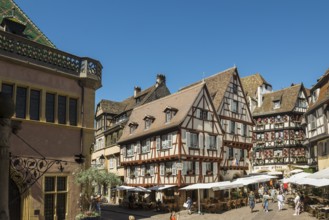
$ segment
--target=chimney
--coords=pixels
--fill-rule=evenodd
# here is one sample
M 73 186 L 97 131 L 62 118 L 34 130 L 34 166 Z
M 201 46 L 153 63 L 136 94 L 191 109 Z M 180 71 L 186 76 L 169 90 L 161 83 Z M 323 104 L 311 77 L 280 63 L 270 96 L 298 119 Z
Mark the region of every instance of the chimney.
M 135 86 L 134 89 L 134 97 L 138 97 L 137 96 L 141 91 L 141 87 L 137 86 Z
M 159 86 L 161 84 L 165 84 L 166 80 L 166 79 L 165 75 L 161 74 L 157 74 L 156 81 L 156 86 Z

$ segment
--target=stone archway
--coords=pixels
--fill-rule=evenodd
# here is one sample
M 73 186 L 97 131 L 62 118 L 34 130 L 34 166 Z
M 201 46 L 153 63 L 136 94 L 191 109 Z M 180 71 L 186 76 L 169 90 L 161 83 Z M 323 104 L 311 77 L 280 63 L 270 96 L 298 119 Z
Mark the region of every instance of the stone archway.
M 9 208 L 10 220 L 20 220 L 21 218 L 21 198 L 19 189 L 15 182 L 11 179 L 9 181 Z

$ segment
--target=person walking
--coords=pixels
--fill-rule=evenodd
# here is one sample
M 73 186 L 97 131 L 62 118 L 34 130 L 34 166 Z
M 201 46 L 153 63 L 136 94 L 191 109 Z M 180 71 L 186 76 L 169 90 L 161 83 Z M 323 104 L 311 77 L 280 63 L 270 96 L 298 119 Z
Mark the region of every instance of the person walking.
M 189 197 L 188 197 L 186 202 L 187 204 L 188 214 L 192 214 L 191 213 L 192 199 Z
M 250 210 L 251 210 L 251 213 L 253 213 L 253 210 L 255 206 L 255 196 L 253 191 L 250 191 L 248 198 Z
M 271 192 L 272 202 L 275 203 L 276 195 L 276 191 L 274 187 L 272 187 Z
M 298 193 L 296 193 L 296 196 L 294 200 L 295 206 L 295 213 L 292 215 L 299 215 L 300 213 L 300 197 Z
M 281 211 L 283 209 L 284 203 L 284 198 L 282 194 L 282 192 L 278 192 L 280 193 L 277 195 L 278 206 L 278 210 Z
M 269 200 L 269 196 L 267 192 L 265 192 L 263 196 L 263 203 L 264 211 L 267 212 L 268 212 Z

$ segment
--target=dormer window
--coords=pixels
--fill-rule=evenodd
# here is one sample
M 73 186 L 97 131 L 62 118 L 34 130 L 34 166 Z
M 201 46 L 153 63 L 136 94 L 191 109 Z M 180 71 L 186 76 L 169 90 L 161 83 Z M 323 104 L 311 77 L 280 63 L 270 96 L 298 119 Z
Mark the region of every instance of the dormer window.
M 130 134 L 131 134 L 137 129 L 138 125 L 136 122 L 130 122 L 132 123 L 128 123 L 130 124 L 128 125 L 130 130 Z
M 178 110 L 178 109 L 171 107 L 167 106 L 164 111 L 165 113 L 165 122 L 168 123 L 169 123 L 176 114 Z
M 276 100 L 274 101 L 273 102 L 273 109 L 279 109 L 281 106 L 281 101 L 280 100 Z
M 145 125 L 145 129 L 149 129 L 151 125 L 155 119 L 153 116 L 147 115 L 144 117 Z
M 320 89 L 319 88 L 315 90 L 314 90 L 312 94 L 312 102 L 316 102 L 318 98 Z

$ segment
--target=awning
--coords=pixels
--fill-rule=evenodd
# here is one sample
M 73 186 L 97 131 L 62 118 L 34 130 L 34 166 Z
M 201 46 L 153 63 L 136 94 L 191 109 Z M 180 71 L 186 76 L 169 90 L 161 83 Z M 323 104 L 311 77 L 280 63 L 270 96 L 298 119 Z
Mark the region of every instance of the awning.
M 306 178 L 303 178 L 296 180 L 296 184 L 301 185 L 310 185 L 316 187 L 321 187 L 328 186 L 329 184 L 329 179 L 312 179 L 308 177 L 304 177 Z
M 282 175 L 282 172 L 276 171 L 270 171 L 272 172 L 267 172 L 267 175 Z
M 324 179 L 322 178 L 329 179 L 329 168 L 327 168 L 322 170 L 321 170 L 310 175 L 308 178 L 319 179 Z
M 297 180 L 307 177 L 311 174 L 309 173 L 302 172 L 295 174 L 291 176 L 288 178 L 282 179 L 282 182 L 285 183 L 296 183 Z
M 181 190 L 189 190 L 204 189 L 211 189 L 211 188 L 216 186 L 217 183 L 216 182 L 214 183 L 200 183 L 189 185 L 185 187 L 178 189 Z M 230 181 L 225 181 L 228 182 Z
M 170 188 L 177 186 L 175 185 L 158 185 L 148 188 L 148 190 L 155 191 L 160 191 Z
M 128 189 L 128 191 L 139 192 L 151 192 L 151 190 L 145 188 L 140 186 L 136 186 L 138 187 L 133 187 L 132 189 Z
M 289 174 L 294 174 L 303 172 L 303 170 L 301 169 L 295 169 L 291 171 L 290 170 Z
M 212 188 L 214 191 L 223 190 L 235 188 L 241 187 L 244 185 L 240 183 L 230 182 L 226 181 L 228 182 L 218 182 L 216 186 L 212 187 Z
M 236 179 L 234 182 L 235 183 L 239 183 L 245 185 L 255 184 L 258 183 L 270 181 L 271 179 L 278 178 L 277 176 L 265 175 L 256 175 L 254 176 L 244 177 Z
M 121 185 L 123 186 L 119 186 L 113 189 L 118 190 L 120 191 L 121 190 L 129 190 L 134 188 L 136 187 L 127 186 Z

